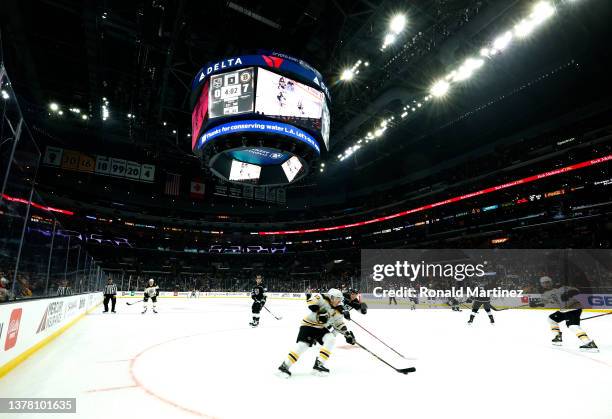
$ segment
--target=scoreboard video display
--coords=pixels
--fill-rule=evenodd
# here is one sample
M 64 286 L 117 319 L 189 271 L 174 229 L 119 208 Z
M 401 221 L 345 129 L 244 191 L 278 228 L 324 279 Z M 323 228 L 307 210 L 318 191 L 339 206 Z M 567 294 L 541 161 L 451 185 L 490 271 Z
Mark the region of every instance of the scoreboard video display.
M 267 54 L 260 51 L 257 55 L 236 56 L 209 63 L 200 70 L 194 80 L 190 101 L 192 112 L 192 150 L 210 170 L 212 174 L 230 183 L 271 187 L 294 183 L 307 176 L 315 161 L 321 157 L 322 152 L 329 151 L 330 123 L 329 92 L 319 72 L 303 61 L 287 55 L 273 52 Z
M 289 78 L 259 67 L 257 74 L 257 81 L 256 104 L 255 112 L 273 118 L 304 128 L 316 131 L 321 131 L 323 105 L 325 101 L 324 95 L 321 91 Z
M 254 88 L 254 68 L 246 68 L 239 70 L 212 76 L 210 79 L 209 96 L 209 119 L 211 119 L 253 112 L 255 95 Z

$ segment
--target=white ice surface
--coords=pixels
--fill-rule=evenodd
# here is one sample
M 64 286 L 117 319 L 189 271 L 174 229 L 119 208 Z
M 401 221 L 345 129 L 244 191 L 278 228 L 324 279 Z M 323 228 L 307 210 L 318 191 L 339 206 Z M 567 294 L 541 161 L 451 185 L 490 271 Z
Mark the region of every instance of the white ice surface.
M 383 339 L 409 359 L 402 359 L 351 324 L 359 341 L 398 366 L 416 366 L 417 372 L 407 375 L 398 374 L 362 350 L 348 345 L 340 338 L 330 360 L 331 376 L 323 378 L 310 375 L 316 352 L 313 348 L 293 367 L 290 380 L 276 377 L 275 370 L 295 343 L 299 321 L 306 311 L 303 301 L 269 300 L 268 307 L 284 317 L 279 322 L 264 311 L 259 329 L 250 328 L 250 302 L 246 299 L 160 299 L 159 314 L 140 314 L 140 304 L 128 307 L 120 298 L 117 315 L 103 314 L 99 310 L 89 315 L 0 380 L 0 397 L 77 397 L 77 415 L 10 415 L 6 418 L 163 418 L 211 417 L 225 419 L 343 417 L 360 418 L 504 418 L 612 419 L 612 316 L 591 320 L 582 325 L 602 349 L 598 354 L 579 352 L 579 340 L 563 327 L 565 341 L 563 348 L 552 348 L 545 311 L 505 311 L 496 313 L 497 324 L 491 326 L 482 312 L 471 327 L 465 325 L 469 311 L 458 313 L 447 310 L 370 310 L 366 317 L 354 312 L 354 319 Z

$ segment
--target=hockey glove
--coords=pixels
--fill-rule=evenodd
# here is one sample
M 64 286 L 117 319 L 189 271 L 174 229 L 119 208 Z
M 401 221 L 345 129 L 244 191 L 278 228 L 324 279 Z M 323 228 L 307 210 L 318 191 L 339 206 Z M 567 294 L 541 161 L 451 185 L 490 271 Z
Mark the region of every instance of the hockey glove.
M 317 316 L 317 321 L 321 323 L 327 323 L 327 322 L 329 319 L 329 314 L 326 312 L 320 312 Z
M 344 318 L 348 320 L 351 320 L 350 311 L 347 309 L 345 309 L 342 314 L 343 314 Z
M 355 337 L 352 331 L 347 331 L 344 335 L 345 339 L 348 344 L 355 345 L 356 342 Z
M 575 288 L 570 288 L 572 289 L 569 289 L 563 293 L 562 293 L 560 297 L 563 302 L 566 302 L 573 297 L 579 294 L 579 290 Z
M 368 312 L 367 311 L 368 308 L 366 303 L 361 303 L 361 307 L 360 308 L 361 314 L 365 314 L 364 315 Z

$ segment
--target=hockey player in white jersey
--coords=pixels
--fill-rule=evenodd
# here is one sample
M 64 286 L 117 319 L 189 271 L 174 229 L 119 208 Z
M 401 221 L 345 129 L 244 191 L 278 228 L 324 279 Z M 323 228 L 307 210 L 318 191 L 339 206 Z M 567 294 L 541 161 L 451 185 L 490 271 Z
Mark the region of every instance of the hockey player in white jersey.
M 330 289 L 327 293 L 313 294 L 307 299 L 307 305 L 310 311 L 303 319 L 298 334 L 296 347 L 289 353 L 287 358 L 278 369 L 281 375 L 287 378 L 291 376 L 290 367 L 297 362 L 301 354 L 308 348 L 318 343 L 321 347 L 313 368 L 313 372 L 318 375 L 326 375 L 330 372 L 325 363 L 330 357 L 335 344 L 335 339 L 337 334 L 343 335 L 347 343 L 355 345 L 355 337 L 353 332 L 349 331 L 344 323 L 343 308 L 343 293 L 337 289 Z
M 143 302 L 144 308 L 142 314 L 146 313 L 148 308 L 147 304 L 149 299 L 151 300 L 152 309 L 153 313 L 157 313 L 156 308 L 157 297 L 159 294 L 159 286 L 156 285 L 154 280 L 155 279 L 151 278 L 148 283 L 148 287 L 144 291 L 144 304 Z
M 554 287 L 552 279 L 548 276 L 540 277 L 540 282 L 544 291 L 542 295 L 542 301 L 545 307 L 554 307 L 559 309 L 549 316 L 549 321 L 551 330 L 555 335 L 552 341 L 554 345 L 562 346 L 562 333 L 560 329 L 559 323 L 565 321 L 568 328 L 573 331 L 576 335 L 583 343 L 580 347 L 581 350 L 594 351 L 599 351 L 595 343 L 580 326 L 580 318 L 582 311 L 582 304 L 574 297 L 580 293 L 577 288 L 565 286 Z

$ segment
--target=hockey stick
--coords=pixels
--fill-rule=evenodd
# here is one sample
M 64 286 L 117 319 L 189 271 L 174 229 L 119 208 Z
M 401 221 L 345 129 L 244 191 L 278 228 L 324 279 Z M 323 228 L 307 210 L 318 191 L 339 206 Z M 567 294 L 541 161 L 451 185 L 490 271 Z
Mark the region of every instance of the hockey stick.
M 605 316 L 612 315 L 612 312 L 608 312 L 608 313 L 601 314 L 584 318 L 580 319 L 582 321 L 599 317 Z
M 380 361 L 392 368 L 396 371 L 403 374 L 407 374 L 411 372 L 415 372 L 416 368 L 415 367 L 403 368 L 397 368 L 392 365 L 383 359 L 382 358 L 365 347 L 358 342 L 355 341 L 355 344 L 364 350 L 369 353 Z
M 133 305 L 140 302 L 142 302 L 145 300 L 137 300 L 139 301 L 135 301 L 130 303 L 131 302 L 126 302 L 127 305 Z
M 491 308 L 494 310 L 492 311 L 503 311 L 512 309 L 516 309 L 526 307 L 530 306 L 528 305 L 530 304 L 527 304 L 523 305 L 514 307 L 510 307 L 501 309 L 498 309 L 492 305 L 491 304 Z
M 274 315 L 264 304 L 263 308 L 267 311 L 277 320 L 281 320 L 282 318 L 282 316 L 278 316 Z
M 516 309 L 526 307 L 530 306 L 528 305 L 530 304 L 526 304 L 524 305 L 523 305 L 515 307 L 511 307 L 500 309 L 496 308 L 495 306 L 491 305 L 491 309 L 494 311 L 498 312 L 499 311 L 503 311 L 512 309 Z M 462 303 L 460 305 L 465 308 L 471 311 L 472 307 L 466 305 Z
M 401 357 L 405 359 L 406 359 L 406 357 L 388 345 L 379 338 L 370 332 L 358 323 L 355 321 L 351 319 L 352 322 L 354 323 L 363 330 L 381 343 L 388 348 L 394 352 Z

